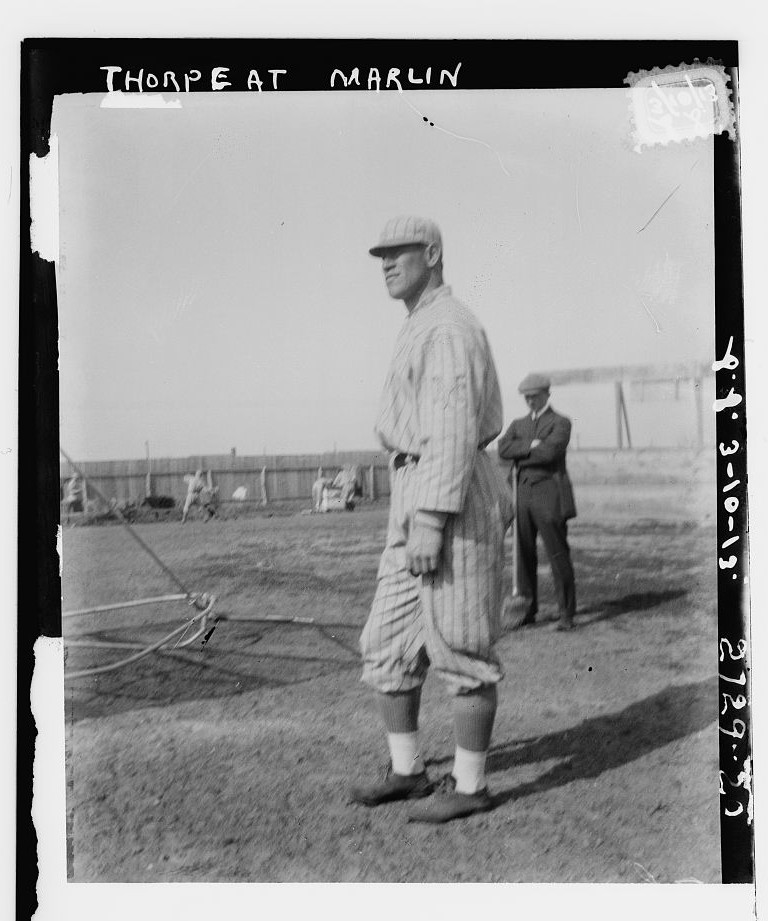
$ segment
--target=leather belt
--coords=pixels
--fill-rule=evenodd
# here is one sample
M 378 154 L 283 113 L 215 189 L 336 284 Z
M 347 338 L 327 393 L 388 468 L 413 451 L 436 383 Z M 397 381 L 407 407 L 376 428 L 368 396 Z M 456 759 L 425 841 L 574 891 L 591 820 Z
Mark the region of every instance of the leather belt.
M 420 457 L 416 455 L 404 453 L 395 453 L 392 457 L 392 465 L 394 470 L 398 470 L 405 466 L 418 464 Z M 483 451 L 484 447 L 478 446 L 478 452 Z
M 394 470 L 398 470 L 407 465 L 412 464 L 414 465 L 418 463 L 419 457 L 415 455 L 403 453 L 398 453 L 394 455 L 392 462 Z

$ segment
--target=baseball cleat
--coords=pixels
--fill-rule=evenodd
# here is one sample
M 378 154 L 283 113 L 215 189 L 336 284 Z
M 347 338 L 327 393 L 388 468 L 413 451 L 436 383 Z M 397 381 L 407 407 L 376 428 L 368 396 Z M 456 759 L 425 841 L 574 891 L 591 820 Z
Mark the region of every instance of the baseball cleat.
M 441 781 L 441 789 L 427 802 L 418 804 L 411 808 L 408 815 L 408 821 L 435 824 L 441 824 L 455 819 L 467 817 L 474 814 L 490 811 L 494 805 L 487 787 L 472 794 L 464 794 L 455 791 L 455 780 L 452 775 L 448 775 Z
M 377 783 L 353 787 L 350 792 L 350 801 L 371 807 L 390 802 L 423 798 L 430 795 L 434 786 L 428 777 L 426 771 L 412 775 L 402 775 L 394 773 L 389 766 L 383 780 Z

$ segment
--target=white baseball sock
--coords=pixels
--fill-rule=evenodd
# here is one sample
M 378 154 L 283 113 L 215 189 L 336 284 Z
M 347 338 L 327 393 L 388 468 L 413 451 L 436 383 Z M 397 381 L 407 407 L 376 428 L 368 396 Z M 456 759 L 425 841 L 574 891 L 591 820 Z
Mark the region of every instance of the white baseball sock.
M 485 770 L 487 751 L 478 752 L 467 750 L 457 746 L 455 753 L 455 760 L 452 773 L 456 783 L 456 792 L 466 794 L 473 794 L 485 788 L 486 784 Z
M 405 733 L 389 733 L 387 737 L 392 764 L 393 772 L 400 775 L 409 775 L 421 773 L 426 769 L 419 753 L 417 732 L 407 732 Z

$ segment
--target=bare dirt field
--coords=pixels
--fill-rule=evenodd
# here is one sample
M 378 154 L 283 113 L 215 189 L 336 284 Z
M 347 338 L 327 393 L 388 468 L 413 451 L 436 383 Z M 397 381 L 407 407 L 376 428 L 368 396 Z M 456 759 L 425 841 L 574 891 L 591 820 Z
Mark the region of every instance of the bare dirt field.
M 369 692 L 359 681 L 357 639 L 367 614 L 386 526 L 386 504 L 362 506 L 354 513 L 260 517 L 137 525 L 137 530 L 167 565 L 196 590 L 214 592 L 222 615 L 313 617 L 315 624 L 219 622 L 206 645 L 164 653 L 102 676 L 67 681 L 68 805 L 71 853 L 70 878 L 75 881 L 618 882 L 719 881 L 716 594 L 713 471 L 708 457 L 646 454 L 620 458 L 606 456 L 572 461 L 579 515 L 570 528 L 579 597 L 578 629 L 569 634 L 554 633 L 547 622 L 523 631 L 506 630 L 497 650 L 506 668 L 488 772 L 495 811 L 438 828 L 408 825 L 403 804 L 370 810 L 346 803 L 349 784 L 374 777 L 387 763 L 386 743 Z M 175 592 L 167 577 L 121 527 L 64 529 L 64 610 Z M 65 638 L 88 631 L 102 638 L 151 641 L 182 621 L 184 605 L 66 623 Z M 436 679 L 425 686 L 422 720 L 423 751 L 435 776 L 450 769 L 453 745 L 448 701 Z M 67 671 L 110 661 L 118 651 L 68 647 Z M 541 573 L 543 617 L 555 615 L 550 575 L 543 556 Z

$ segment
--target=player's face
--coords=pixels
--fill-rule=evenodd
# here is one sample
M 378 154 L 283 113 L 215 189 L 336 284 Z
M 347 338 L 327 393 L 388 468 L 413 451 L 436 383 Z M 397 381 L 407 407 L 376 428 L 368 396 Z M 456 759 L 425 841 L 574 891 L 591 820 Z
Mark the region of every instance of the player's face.
M 426 247 L 420 244 L 410 244 L 386 250 L 382 258 L 382 267 L 388 291 L 391 297 L 408 302 L 415 302 L 425 287 L 430 278 L 431 270 L 426 254 Z
M 524 396 L 527 406 L 531 412 L 538 412 L 545 406 L 549 396 L 549 390 L 540 390 L 538 391 L 526 393 Z

